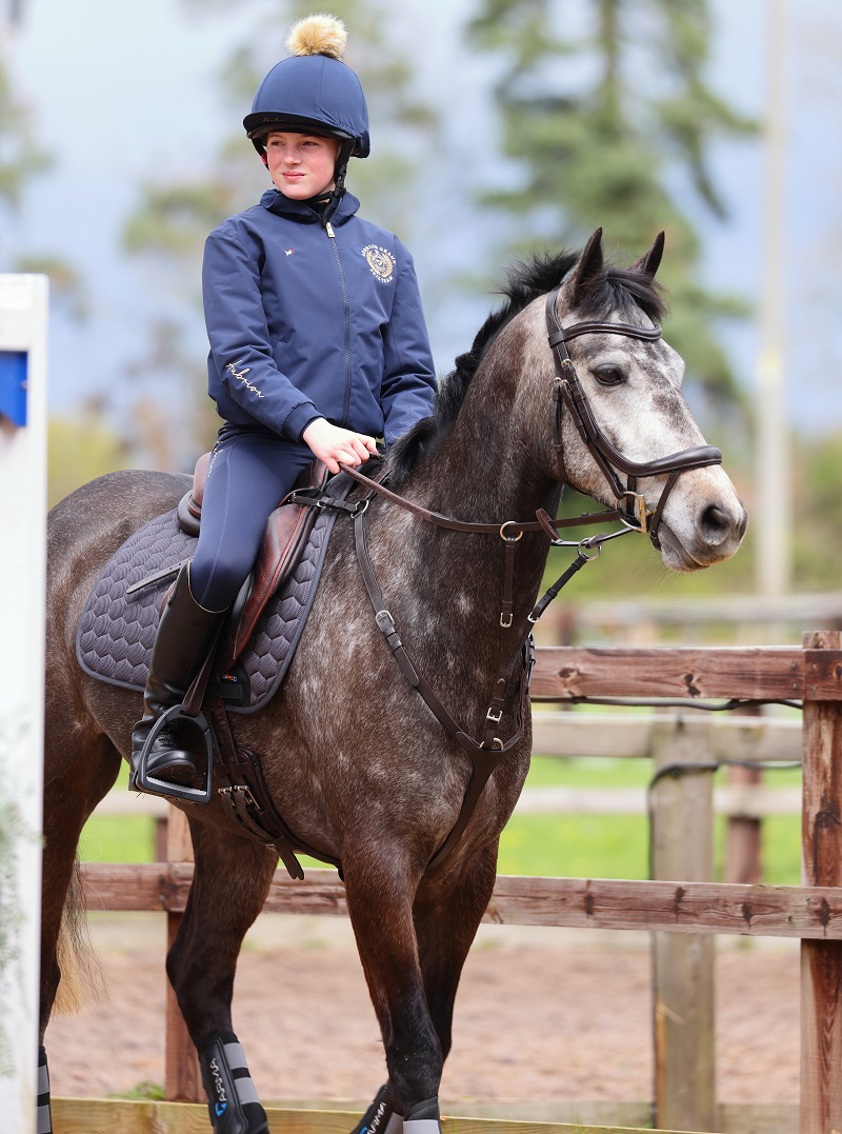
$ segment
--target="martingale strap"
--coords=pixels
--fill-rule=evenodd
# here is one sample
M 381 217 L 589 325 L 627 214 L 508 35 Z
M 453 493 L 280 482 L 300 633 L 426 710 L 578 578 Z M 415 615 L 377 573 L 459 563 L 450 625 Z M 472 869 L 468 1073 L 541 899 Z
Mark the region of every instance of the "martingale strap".
M 365 588 L 375 613 L 376 622 L 393 653 L 410 687 L 417 691 L 449 736 L 455 740 L 471 759 L 472 771 L 457 821 L 445 840 L 432 857 L 428 865 L 433 866 L 446 856 L 461 838 L 487 782 L 494 770 L 523 737 L 525 726 L 521 699 L 515 733 L 505 742 L 495 735 L 503 715 L 506 689 L 519 658 L 524 657 L 524 678 L 528 683 L 532 652 L 529 648 L 531 625 L 527 623 L 508 662 L 502 665 L 494 685 L 494 692 L 487 712 L 483 739 L 479 742 L 465 732 L 439 698 L 435 691 L 414 663 L 399 635 L 393 616 L 386 606 L 368 549 L 365 528 L 366 508 L 361 508 L 354 515 L 355 546 Z
M 551 601 L 580 568 L 598 556 L 602 542 L 630 532 L 627 526 L 618 532 L 596 535 L 572 544 L 557 538 L 558 528 L 584 522 L 620 518 L 619 510 L 572 519 L 553 520 L 542 508 L 537 511 L 535 521 L 487 524 L 456 520 L 416 505 L 349 466 L 342 469 L 369 489 L 368 494 L 353 503 L 297 493 L 300 502 L 315 507 L 338 507 L 353 518 L 355 546 L 364 585 L 375 614 L 375 620 L 411 688 L 415 689 L 450 737 L 456 741 L 471 760 L 472 770 L 456 823 L 427 865 L 440 863 L 459 841 L 495 768 L 522 739 L 525 726 L 523 707 L 534 662 L 532 629 Z M 365 519 L 369 505 L 377 495 L 426 521 L 447 530 L 498 536 L 505 544 L 503 591 L 500 604 L 499 626 L 504 630 L 513 628 L 515 552 L 525 531 L 544 533 L 556 546 L 579 546 L 578 556 L 529 614 L 495 681 L 481 742 L 473 738 L 460 726 L 418 668 L 401 639 L 393 616 L 386 605 L 368 549 Z M 505 709 L 506 690 L 520 659 L 522 672 L 522 695 L 517 707 L 516 733 L 504 742 L 496 735 Z

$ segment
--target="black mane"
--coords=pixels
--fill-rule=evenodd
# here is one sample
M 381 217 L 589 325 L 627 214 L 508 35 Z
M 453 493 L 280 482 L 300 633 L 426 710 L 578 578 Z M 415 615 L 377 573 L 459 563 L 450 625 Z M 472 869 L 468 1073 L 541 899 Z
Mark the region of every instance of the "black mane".
M 515 262 L 499 292 L 506 297 L 504 303 L 488 317 L 476 335 L 470 350 L 456 358 L 454 369 L 442 380 L 433 413 L 419 422 L 392 447 L 389 457 L 389 482 L 394 486 L 401 484 L 424 456 L 433 451 L 455 422 L 471 382 L 485 354 L 502 329 L 532 302 L 557 286 L 579 261 L 580 253 L 562 252 L 558 254 L 536 254 L 528 260 Z M 636 307 L 654 321 L 661 321 L 665 312 L 665 306 L 656 284 L 644 273 L 619 268 L 606 264 L 600 276 L 590 285 L 580 308 L 581 317 L 595 319 L 616 310 L 628 315 Z

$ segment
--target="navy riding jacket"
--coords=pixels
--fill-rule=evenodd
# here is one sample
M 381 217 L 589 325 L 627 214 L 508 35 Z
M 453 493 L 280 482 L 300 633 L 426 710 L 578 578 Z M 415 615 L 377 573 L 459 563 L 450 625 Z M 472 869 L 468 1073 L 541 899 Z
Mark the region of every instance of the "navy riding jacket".
M 433 408 L 436 380 L 412 257 L 396 236 L 357 216 L 358 200 L 346 192 L 327 226 L 310 206 L 269 189 L 257 205 L 223 222 L 206 240 L 203 270 L 203 299 L 209 342 L 209 393 L 226 422 L 269 430 L 296 441 L 315 417 L 392 442 Z

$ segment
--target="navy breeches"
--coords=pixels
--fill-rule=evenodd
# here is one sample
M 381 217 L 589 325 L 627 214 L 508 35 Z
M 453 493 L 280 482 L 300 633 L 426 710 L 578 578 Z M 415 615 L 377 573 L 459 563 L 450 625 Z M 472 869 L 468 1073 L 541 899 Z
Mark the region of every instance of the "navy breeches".
M 221 429 L 212 453 L 204 491 L 199 541 L 190 568 L 190 588 L 196 601 L 208 610 L 221 611 L 232 604 L 254 564 L 268 516 L 291 489 L 301 473 L 313 461 L 313 454 L 306 445 L 271 435 L 226 426 Z

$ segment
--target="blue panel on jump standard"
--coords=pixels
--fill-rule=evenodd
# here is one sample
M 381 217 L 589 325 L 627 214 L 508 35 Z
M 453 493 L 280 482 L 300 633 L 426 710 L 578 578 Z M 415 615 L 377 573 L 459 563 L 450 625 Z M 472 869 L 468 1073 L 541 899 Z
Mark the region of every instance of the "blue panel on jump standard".
M 28 353 L 24 351 L 8 351 L 0 350 L 0 413 L 17 426 L 25 426 L 27 422 L 27 385 Z

